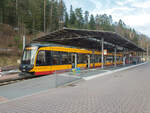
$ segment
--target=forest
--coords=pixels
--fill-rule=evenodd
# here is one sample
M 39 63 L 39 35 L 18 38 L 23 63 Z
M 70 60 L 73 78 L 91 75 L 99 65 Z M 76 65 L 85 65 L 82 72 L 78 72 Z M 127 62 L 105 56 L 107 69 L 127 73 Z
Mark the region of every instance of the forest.
M 22 37 L 24 34 L 27 38 L 28 43 L 34 38 L 44 34 L 50 32 L 60 29 L 64 27 L 71 28 L 84 29 L 97 30 L 112 31 L 117 33 L 134 42 L 135 44 L 144 48 L 146 48 L 147 42 L 148 44 L 149 39 L 146 35 L 139 33 L 133 28 L 132 28 L 127 25 L 120 19 L 118 22 L 114 21 L 112 16 L 111 15 L 103 14 L 92 15 L 87 11 L 83 11 L 82 8 L 78 8 L 74 9 L 71 5 L 69 10 L 68 10 L 65 5 L 63 1 L 64 0 L 0 0 L 0 47 L 3 48 L 16 48 L 17 51 L 22 50 Z

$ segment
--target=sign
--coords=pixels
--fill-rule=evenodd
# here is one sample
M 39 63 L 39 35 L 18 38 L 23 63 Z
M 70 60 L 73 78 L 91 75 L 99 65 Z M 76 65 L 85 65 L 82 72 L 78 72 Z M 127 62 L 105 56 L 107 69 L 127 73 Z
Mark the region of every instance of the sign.
M 104 55 L 107 55 L 107 49 L 104 49 Z

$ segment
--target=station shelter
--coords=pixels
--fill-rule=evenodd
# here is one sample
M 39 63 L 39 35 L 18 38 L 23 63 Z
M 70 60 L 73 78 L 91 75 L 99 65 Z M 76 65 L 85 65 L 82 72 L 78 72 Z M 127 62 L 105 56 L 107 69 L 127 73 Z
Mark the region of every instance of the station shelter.
M 99 30 L 95 30 L 77 29 L 64 28 L 50 33 L 48 33 L 46 35 L 33 39 L 32 42 L 49 43 L 53 43 L 60 44 L 68 46 L 72 46 L 80 48 L 85 48 L 85 49 L 101 51 L 101 61 L 102 65 L 101 67 L 103 68 L 105 63 L 109 58 L 107 57 L 106 59 L 105 55 L 110 52 L 114 54 L 114 57 L 112 58 L 114 62 L 114 66 L 117 66 L 117 62 L 116 62 L 118 58 L 116 54 L 120 53 L 123 56 L 119 58 L 119 59 L 123 61 L 123 65 L 143 62 L 141 60 L 145 51 L 144 49 L 139 47 L 135 44 L 126 38 L 114 32 L 105 31 Z

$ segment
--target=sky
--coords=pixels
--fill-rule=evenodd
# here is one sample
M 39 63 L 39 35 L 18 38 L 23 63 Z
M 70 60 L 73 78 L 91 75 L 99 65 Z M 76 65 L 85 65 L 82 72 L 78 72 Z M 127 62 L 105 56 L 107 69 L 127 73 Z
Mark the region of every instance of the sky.
M 96 15 L 97 14 L 103 14 L 112 15 L 113 20 L 115 21 L 119 21 L 119 19 L 123 20 L 126 25 L 130 27 L 135 29 L 138 32 L 147 35 L 149 38 L 150 36 L 150 0 L 64 0 L 64 1 L 66 5 L 67 9 L 70 9 L 70 5 L 74 6 L 73 7 L 73 9 L 78 8 L 82 8 L 83 12 L 84 11 L 86 10 L 90 12 L 90 14 Z

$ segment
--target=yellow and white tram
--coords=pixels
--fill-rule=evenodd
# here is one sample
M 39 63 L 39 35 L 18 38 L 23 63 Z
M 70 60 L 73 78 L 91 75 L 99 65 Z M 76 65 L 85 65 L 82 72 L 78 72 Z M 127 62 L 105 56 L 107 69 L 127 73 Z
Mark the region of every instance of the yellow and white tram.
M 54 73 L 55 71 L 59 71 L 62 72 L 71 70 L 73 68 L 92 68 L 101 67 L 102 63 L 101 62 L 101 53 L 100 51 L 96 51 L 78 48 L 66 46 L 55 44 L 30 44 L 26 46 L 23 53 L 21 62 L 20 69 L 22 72 L 29 73 L 35 75 L 46 75 Z M 107 66 L 114 65 L 114 54 L 108 52 L 107 55 L 104 55 L 104 65 Z M 116 64 L 122 64 L 122 54 L 118 53 L 117 54 L 117 60 Z

